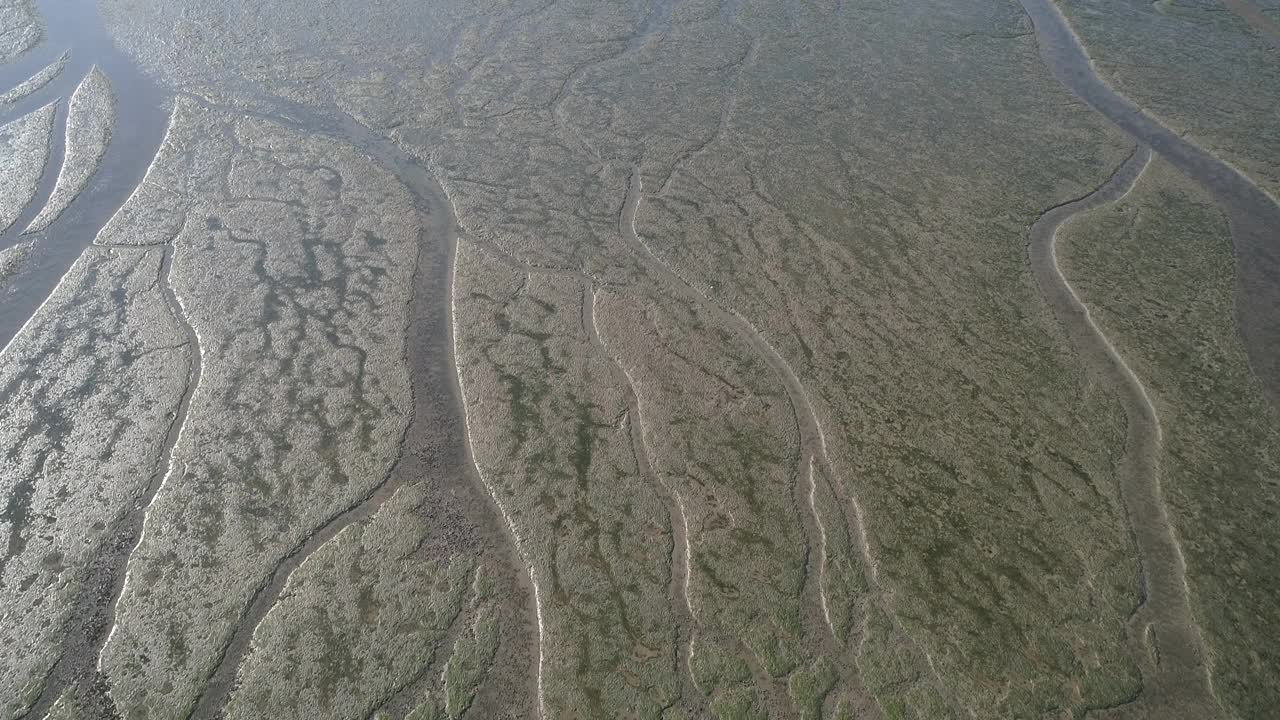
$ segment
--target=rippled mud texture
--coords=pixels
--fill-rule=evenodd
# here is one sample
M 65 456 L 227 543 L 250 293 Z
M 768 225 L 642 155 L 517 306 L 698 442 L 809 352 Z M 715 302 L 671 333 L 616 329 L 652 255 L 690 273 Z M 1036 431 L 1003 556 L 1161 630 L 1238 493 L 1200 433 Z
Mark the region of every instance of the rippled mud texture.
M 300 106 L 386 134 L 437 174 L 466 237 L 493 269 L 458 276 L 459 356 L 478 465 L 516 528 L 543 609 L 542 699 L 550 717 L 569 712 L 578 699 L 629 697 L 640 690 L 597 681 L 566 658 L 585 657 L 576 615 L 615 626 L 607 641 L 637 647 L 634 657 L 612 650 L 653 702 L 730 716 L 755 711 L 787 717 L 803 708 L 921 716 L 1077 711 L 1124 701 L 1134 693 L 1138 667 L 1128 658 L 1124 624 L 1138 601 L 1137 563 L 1112 471 L 1125 445 L 1123 410 L 1084 371 L 1026 269 L 1026 230 L 1044 209 L 1096 188 L 1129 149 L 1099 118 L 1057 86 L 1041 63 L 1028 21 L 1016 7 L 946 2 L 887 7 L 750 2 L 657 4 L 628 9 L 585 2 L 415 6 L 355 19 L 334 7 L 312 13 L 304 36 L 278 6 L 106 3 L 121 43 L 161 76 L 225 102 L 270 112 Z M 617 527 L 618 537 L 654 537 L 653 548 L 625 548 L 656 586 L 611 589 L 612 558 L 563 570 L 547 519 L 558 517 L 570 539 Z M 627 476 L 609 488 L 644 500 L 629 514 L 580 503 L 578 429 L 590 451 L 585 498 L 614 464 Z M 830 463 L 811 484 L 807 449 L 820 428 Z M 574 314 L 592 294 L 603 353 Z M 505 318 L 492 309 L 510 297 L 529 272 L 519 315 Z M 409 61 L 396 41 L 412 35 L 434 45 Z M 619 218 L 633 187 L 639 189 L 631 238 Z M 652 452 L 648 474 L 622 452 L 623 443 Z M 589 583 L 599 592 L 557 595 L 556 583 Z M 647 624 L 665 616 L 677 620 L 657 642 Z M 623 421 L 641 426 L 642 443 L 626 439 Z M 725 417 L 751 418 L 737 439 Z M 264 38 L 253 33 L 268 18 L 276 31 Z M 191 63 L 183 43 L 207 49 Z M 662 329 L 664 345 L 640 343 Z M 721 364 L 753 379 L 734 381 Z
M 143 537 L 132 557 L 112 636 L 104 649 L 102 663 L 116 701 L 129 717 L 165 717 L 193 706 L 255 592 L 267 582 L 275 566 L 331 518 L 358 503 L 386 480 L 406 427 L 409 392 L 404 347 L 408 284 L 417 245 L 416 214 L 402 187 L 369 160 L 332 141 L 301 137 L 270 122 L 231 118 L 184 102 L 178 109 L 170 135 L 195 155 L 191 174 L 178 192 L 190 205 L 172 208 L 185 218 L 176 240 L 171 283 L 200 342 L 202 374 L 174 454 L 172 469 L 149 511 Z M 191 593 L 190 588 L 218 588 L 218 593 Z
M 112 529 L 140 497 L 161 459 L 164 440 L 185 387 L 192 352 L 160 289 L 161 251 L 102 249 L 90 251 L 77 263 L 48 302 L 0 356 L 0 491 L 6 499 L 0 521 L 5 551 L 0 566 L 0 667 L 0 710 L 6 718 L 19 716 L 38 696 L 65 640 L 91 632 L 92 616 L 76 605 L 96 558 L 117 540 Z M 110 602 L 110 588 L 89 588 L 96 602 Z
M 86 187 L 106 152 L 115 120 L 114 103 L 109 80 L 99 67 L 94 66 L 70 98 L 67 122 L 64 161 L 49 201 L 27 228 L 27 232 L 36 232 L 46 229 Z
M 828 657 L 815 578 L 807 573 L 817 554 L 811 556 L 801 506 L 809 463 L 800 457 L 799 439 L 787 396 L 767 365 L 742 338 L 712 324 L 711 314 L 604 292 L 597 301 L 597 322 L 606 344 L 636 390 L 641 428 L 654 468 L 678 503 L 678 519 L 684 526 L 689 577 L 682 589 L 693 617 L 687 660 L 695 683 L 714 708 L 723 708 L 733 696 L 754 697 L 753 706 L 774 716 L 801 712 L 811 665 Z M 833 676 L 820 693 L 825 696 L 838 679 Z M 744 677 L 731 669 L 736 665 L 753 672 Z M 646 355 L 664 362 L 636 362 Z M 787 692 L 788 679 L 795 684 L 795 692 Z M 684 349 L 698 347 L 696 356 Z
M 0 194 L 0 233 L 10 227 L 17 219 L 19 215 L 34 198 L 49 155 L 49 144 L 57 106 L 50 104 L 34 112 L 12 121 L 0 128 Z
M 609 360 L 597 354 L 584 313 L 589 291 L 574 274 L 521 273 L 462 242 L 454 287 L 456 341 L 472 448 L 479 471 L 508 517 L 534 583 L 539 617 L 539 695 L 550 716 L 577 707 L 585 718 L 607 714 L 608 708 L 629 707 L 648 717 L 679 701 L 679 682 L 671 604 L 664 599 L 669 585 L 670 522 L 650 478 L 641 477 L 638 455 L 644 449 L 633 447 L 626 396 L 613 384 Z
M 43 27 L 33 0 L 3 0 L 0 4 L 0 63 L 7 63 L 12 61 L 34 47 L 43 38 Z
M 1280 558 L 1280 541 L 1275 533 L 1280 451 L 1280 416 L 1269 406 L 1250 371 L 1232 322 L 1234 276 L 1231 241 L 1225 217 L 1204 192 L 1157 159 L 1125 200 L 1075 219 L 1060 231 L 1059 249 L 1063 270 L 1137 375 L 1147 384 L 1164 432 L 1158 465 L 1175 530 L 1181 538 L 1192 605 L 1208 647 L 1214 687 L 1230 717 L 1265 718 L 1280 700 L 1276 697 L 1280 620 L 1273 600 L 1277 593 L 1274 569 Z M 1155 634 L 1156 651 L 1162 639 Z
M 71 716 L 108 691 L 122 717 L 313 715 L 353 717 L 968 717 L 1079 716 L 1098 708 L 1142 709 L 1151 660 L 1130 651 L 1147 550 L 1133 538 L 1124 482 L 1129 408 L 1072 343 L 1027 266 L 1028 229 L 1050 209 L 1094 191 L 1130 153 L 1129 142 L 1053 80 L 1021 8 L 966 0 L 899 4 L 734 0 L 604 4 L 587 0 L 347 4 L 101 0 L 113 40 L 180 97 L 161 152 L 120 212 L 91 227 L 99 245 L 87 253 L 160 258 L 158 289 L 188 350 L 187 397 L 165 412 L 180 431 L 159 485 L 127 517 L 147 519 L 118 603 L 94 606 L 115 624 L 105 647 L 68 645 L 40 703 Z M 1249 638 L 1205 624 L 1213 662 L 1246 663 Z M 1225 563 L 1226 542 L 1187 550 L 1195 609 L 1210 607 L 1211 592 L 1195 588 L 1195 564 Z M 65 174 L 95 191 L 91 142 L 68 145 Z M 508 550 L 525 580 L 523 608 L 495 568 Z M 1182 489 L 1170 506 L 1179 533 L 1205 497 Z M 500 528 L 482 529 L 460 488 L 473 487 Z M 101 176 L 128 125 L 126 101 Z M 13 245 L 0 260 L 15 267 L 27 245 Z M 443 434 L 413 441 L 423 418 Z M 409 289 L 433 303 L 423 322 Z
M 723 132 L 677 167 L 670 180 L 658 174 L 636 219 L 640 236 L 699 290 L 756 322 L 808 388 L 832 458 L 837 497 L 857 499 L 867 528 L 868 551 L 886 605 L 869 609 L 857 646 L 866 682 L 886 713 L 927 717 L 974 712 L 1016 716 L 1036 707 L 1084 708 L 1125 699 L 1137 675 L 1123 652 L 1123 622 L 1136 600 L 1135 570 L 1111 473 L 1117 448 L 1117 408 L 1079 372 L 1024 270 L 1025 228 L 1042 208 L 1079 192 L 1115 145 L 1098 123 L 1043 81 L 1026 22 L 1016 13 L 953 5 L 903 14 L 849 12 L 849 17 L 796 14 L 797 33 L 767 38 L 736 84 L 736 104 Z M 874 74 L 843 76 L 839 87 L 794 86 L 788 78 L 832 75 L 845 63 L 878 68 Z M 847 35 L 865 39 L 837 59 L 815 54 L 814 39 Z M 1042 173 L 1027 157 L 1039 153 L 1059 159 L 1055 172 Z M 1040 115 L 1060 102 L 1073 109 L 1066 114 Z M 1017 151 L 1000 138 L 1018 135 Z M 1072 137 L 1090 139 L 1072 150 Z
M 418 505 L 426 500 L 419 487 L 402 489 L 370 521 L 350 526 L 314 553 L 292 574 L 279 599 L 255 633 L 253 650 L 245 660 L 225 712 L 227 718 L 305 718 L 320 713 L 328 717 L 367 717 L 429 665 L 439 677 L 452 660 L 446 640 L 462 636 L 470 622 L 485 623 L 493 641 L 476 678 L 457 677 L 447 689 L 441 681 L 435 692 L 452 695 L 449 705 L 455 718 L 460 703 L 470 703 L 466 684 L 472 694 L 494 657 L 497 617 L 492 598 L 478 598 L 471 587 L 492 584 L 472 558 L 443 556 L 431 543 Z

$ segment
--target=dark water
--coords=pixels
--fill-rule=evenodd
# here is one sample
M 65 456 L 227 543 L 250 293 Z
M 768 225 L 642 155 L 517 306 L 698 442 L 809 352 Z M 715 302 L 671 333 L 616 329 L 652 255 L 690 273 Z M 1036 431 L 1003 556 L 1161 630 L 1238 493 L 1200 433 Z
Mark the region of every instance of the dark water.
M 1238 283 L 1236 293 L 1236 317 L 1239 333 L 1252 368 L 1272 403 L 1280 405 L 1280 205 L 1235 168 L 1187 141 L 1153 119 L 1126 98 L 1114 91 L 1097 75 L 1085 51 L 1052 0 L 1020 0 L 1034 23 L 1043 56 L 1057 79 L 1120 128 L 1157 153 L 1213 194 L 1228 218 L 1234 245 Z

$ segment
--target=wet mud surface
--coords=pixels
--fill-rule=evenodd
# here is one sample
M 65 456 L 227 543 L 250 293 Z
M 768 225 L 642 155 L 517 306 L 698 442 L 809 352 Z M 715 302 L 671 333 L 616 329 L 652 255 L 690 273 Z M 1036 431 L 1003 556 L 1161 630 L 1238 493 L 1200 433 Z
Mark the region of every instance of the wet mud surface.
M 1217 114 L 1212 100 L 1254 81 L 1206 84 L 1228 61 L 1268 78 L 1275 8 L 1233 1 L 1215 15 L 1196 3 L 906 2 L 702 0 L 307 3 L 10 0 L 0 8 L 0 550 L 0 715 L 6 718 L 697 718 L 1266 717 L 1280 645 L 1275 527 L 1280 281 L 1272 144 L 1246 98 Z M 1113 39 L 1137 28 L 1157 65 L 1203 60 L 1177 81 L 1128 65 Z
M 1091 318 L 1090 311 L 1060 271 L 1056 240 L 1061 226 L 1075 215 L 1118 201 L 1128 195 L 1151 160 L 1151 150 L 1140 146 L 1106 183 L 1087 196 L 1048 211 L 1031 229 L 1030 262 L 1043 292 L 1084 356 L 1115 386 L 1123 402 L 1129 425 L 1124 457 L 1119 466 L 1121 494 L 1130 517 L 1142 571 L 1142 602 L 1131 619 L 1130 632 L 1137 647 L 1136 656 L 1150 658 L 1143 668 L 1143 693 L 1147 711 L 1154 716 L 1190 709 L 1203 718 L 1219 714 L 1209 682 L 1206 652 L 1190 606 L 1185 579 L 1186 563 L 1170 523 L 1160 485 L 1158 459 L 1164 436 L 1157 410 L 1145 385 L 1123 358 L 1119 350 Z
M 1061 82 L 1126 132 L 1161 155 L 1204 186 L 1217 197 L 1231 221 L 1237 251 L 1239 286 L 1237 309 L 1241 337 L 1250 354 L 1252 366 L 1275 403 L 1280 401 L 1280 318 L 1274 310 L 1280 303 L 1280 202 L 1235 167 L 1175 133 L 1108 86 L 1093 69 L 1092 62 L 1060 11 L 1048 0 L 1028 0 L 1022 4 L 1034 20 L 1047 63 Z
M 162 138 L 168 114 L 165 105 L 168 96 L 138 70 L 136 63 L 119 52 L 105 31 L 94 3 L 45 2 L 32 4 L 45 29 L 41 45 L 0 69 L 0 82 L 7 88 L 17 87 L 52 64 L 62 66 L 55 77 L 13 103 L 0 108 L 4 118 L 20 118 L 45 105 L 56 103 L 56 114 L 46 163 L 34 198 L 0 238 L 0 248 L 32 245 L 20 271 L 0 289 L 5 300 L 0 307 L 0 344 L 8 343 L 49 294 L 77 257 L 140 181 Z M 76 87 L 96 65 L 109 81 L 116 115 L 108 130 L 112 136 L 94 174 L 97 180 L 86 185 L 59 217 L 57 224 L 28 234 L 28 228 L 51 199 L 66 152 L 66 129 L 70 102 Z

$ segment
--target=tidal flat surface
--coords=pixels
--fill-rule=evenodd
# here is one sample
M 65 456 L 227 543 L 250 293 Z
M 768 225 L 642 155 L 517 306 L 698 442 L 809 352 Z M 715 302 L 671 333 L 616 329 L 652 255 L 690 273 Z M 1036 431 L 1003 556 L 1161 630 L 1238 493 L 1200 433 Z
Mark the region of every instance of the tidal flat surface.
M 0 718 L 176 718 L 771 718 L 1268 718 L 1280 686 L 1280 407 L 1280 205 L 1274 1 L 977 0 L 507 0 L 353 3 L 315 0 L 0 0 L 0 626 Z

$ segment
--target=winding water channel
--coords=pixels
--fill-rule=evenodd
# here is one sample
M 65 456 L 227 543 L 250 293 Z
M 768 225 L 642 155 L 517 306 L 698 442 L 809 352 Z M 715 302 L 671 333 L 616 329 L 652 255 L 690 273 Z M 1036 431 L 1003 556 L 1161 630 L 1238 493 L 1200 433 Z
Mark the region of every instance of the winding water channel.
M 1215 196 L 1228 219 L 1234 243 L 1237 275 L 1236 313 L 1239 332 L 1253 370 L 1273 403 L 1280 404 L 1280 313 L 1275 309 L 1280 308 L 1280 204 L 1237 169 L 1178 135 L 1115 90 L 1101 78 L 1080 41 L 1052 0 L 1020 0 L 1034 25 L 1043 57 L 1056 79 L 1121 129 L 1152 149 Z
M 1034 25 L 1043 57 L 1057 80 L 1141 144 L 1106 184 L 1090 195 L 1047 211 L 1031 230 L 1031 261 L 1038 283 L 1083 357 L 1109 381 L 1125 408 L 1128 421 L 1127 449 L 1118 469 L 1122 493 L 1141 563 L 1142 603 L 1130 623 L 1131 640 L 1143 678 L 1143 692 L 1134 702 L 1111 711 L 1123 717 L 1162 717 L 1174 712 L 1209 718 L 1221 715 L 1210 674 L 1208 654 L 1189 602 L 1185 561 L 1161 493 L 1159 459 L 1163 437 L 1159 416 L 1145 386 L 1097 324 L 1057 266 L 1056 230 L 1074 215 L 1120 199 L 1130 191 L 1155 152 L 1211 192 L 1227 216 L 1234 244 L 1237 274 L 1236 311 L 1238 330 L 1253 370 L 1273 402 L 1280 400 L 1280 267 L 1280 205 L 1232 165 L 1180 137 L 1115 90 L 1101 78 L 1076 34 L 1052 0 L 1020 0 Z
M 1236 321 L 1252 367 L 1272 400 L 1280 402 L 1280 205 L 1234 167 L 1180 137 L 1110 87 L 1101 77 L 1053 0 L 1020 0 L 1035 26 L 1044 58 L 1058 80 L 1140 143 L 1132 155 L 1096 192 L 1046 211 L 1031 229 L 1030 259 L 1035 278 L 1084 360 L 1110 383 L 1128 415 L 1128 433 L 1120 485 L 1141 562 L 1143 602 L 1132 622 L 1132 640 L 1143 675 L 1143 693 L 1131 711 L 1151 714 L 1174 706 L 1207 718 L 1219 714 L 1202 639 L 1190 607 L 1182 553 L 1162 498 L 1158 460 L 1163 440 L 1159 415 L 1145 387 L 1060 271 L 1056 251 L 1057 230 L 1071 218 L 1121 198 L 1131 190 L 1156 152 L 1212 192 L 1229 219 L 1237 265 Z M 324 112 L 242 87 L 257 112 L 194 100 L 227 112 L 254 114 L 298 131 L 342 140 L 389 170 L 412 194 L 423 221 L 412 291 L 407 351 L 413 390 L 412 415 L 392 468 L 370 492 L 308 532 L 261 580 L 189 717 L 220 718 L 259 624 L 278 601 L 291 574 L 313 553 L 347 527 L 371 518 L 400 487 L 425 477 L 438 480 L 433 499 L 486 549 L 499 548 L 510 582 L 528 596 L 519 623 L 531 642 L 509 682 L 528 690 L 523 701 L 547 718 L 542 689 L 543 635 L 540 592 L 515 525 L 473 459 L 454 346 L 453 277 L 460 232 L 450 202 L 434 176 L 393 142 L 341 112 Z M 12 88 L 70 51 L 66 66 L 54 80 L 6 110 L 2 123 L 58 101 L 49 158 L 35 199 L 0 240 L 0 250 L 32 241 L 32 255 L 12 284 L 21 290 L 0 306 L 0 348 L 21 331 L 87 247 L 140 183 L 164 137 L 172 93 L 149 80 L 113 43 L 100 21 L 94 0 L 37 0 L 49 32 L 41 46 L 0 72 L 0 86 Z M 822 423 L 798 374 L 753 321 L 705 294 L 650 246 L 636 226 L 636 215 L 647 197 L 638 168 L 630 178 L 617 220 L 620 237 L 662 286 L 740 337 L 776 377 L 793 410 L 799 446 L 795 482 L 808 501 L 801 525 L 820 568 L 804 589 L 811 624 L 823 650 L 834 657 L 843 654 L 828 607 L 823 575 L 828 534 L 814 499 L 820 483 L 836 490 L 875 604 L 889 616 L 898 637 L 912 642 L 886 602 L 861 505 L 832 464 Z M 130 557 L 141 536 L 148 504 L 159 491 L 201 373 L 199 342 L 168 279 L 175 249 L 165 246 L 160 290 L 187 335 L 194 357 L 182 402 L 174 412 L 162 459 L 135 506 L 123 509 L 97 556 L 83 574 L 57 662 L 27 717 L 41 718 L 66 691 L 107 718 L 116 713 L 97 661 L 111 632 Z M 48 229 L 26 235 L 23 231 L 49 199 L 66 152 L 67 97 L 95 64 L 105 72 L 113 85 L 117 115 L 113 138 L 91 184 Z M 691 556 L 689 529 L 679 492 L 661 486 L 674 531 L 670 598 L 679 627 L 681 682 L 688 703 L 698 691 L 690 659 L 699 619 L 689 596 Z M 615 365 L 615 380 L 627 390 L 628 431 L 642 476 L 662 485 L 645 446 L 636 387 L 595 327 L 596 281 L 575 275 L 582 282 L 584 325 L 592 328 L 592 345 Z M 637 49 L 654 27 L 668 21 L 670 5 L 660 2 L 624 52 Z M 840 680 L 859 698 L 869 694 L 851 672 Z M 407 680 L 391 702 L 406 704 Z M 733 107 L 726 104 L 718 132 L 723 132 Z M 925 681 L 946 690 L 937 674 Z M 947 698 L 961 715 L 958 698 Z
M 1088 308 L 1061 272 L 1056 251 L 1057 230 L 1074 216 L 1117 201 L 1130 192 L 1151 160 L 1151 150 L 1140 145 L 1107 182 L 1089 195 L 1046 211 L 1031 229 L 1030 262 L 1041 291 L 1068 332 L 1078 351 L 1097 372 L 1107 379 L 1123 405 L 1128 419 L 1126 450 L 1118 469 L 1122 499 L 1128 512 L 1141 567 L 1142 604 L 1132 622 L 1131 639 L 1143 676 L 1143 703 L 1167 708 L 1175 697 L 1180 705 L 1199 708 L 1202 717 L 1212 717 L 1218 712 L 1208 673 L 1206 650 L 1190 606 L 1185 575 L 1185 560 L 1165 508 L 1160 482 L 1159 459 L 1163 437 L 1159 415 L 1143 383 L 1091 316 Z

